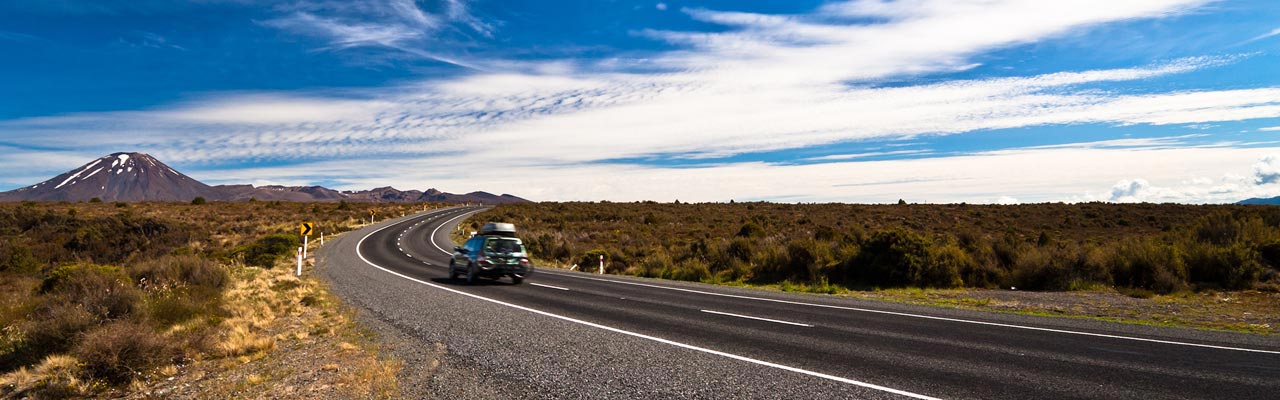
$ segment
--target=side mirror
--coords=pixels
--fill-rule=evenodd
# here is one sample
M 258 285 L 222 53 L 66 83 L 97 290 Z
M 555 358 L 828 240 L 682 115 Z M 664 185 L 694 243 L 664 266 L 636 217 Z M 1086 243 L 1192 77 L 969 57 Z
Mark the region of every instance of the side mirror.
M 454 249 L 455 252 L 464 253 L 466 253 L 466 249 L 460 246 L 455 246 Z

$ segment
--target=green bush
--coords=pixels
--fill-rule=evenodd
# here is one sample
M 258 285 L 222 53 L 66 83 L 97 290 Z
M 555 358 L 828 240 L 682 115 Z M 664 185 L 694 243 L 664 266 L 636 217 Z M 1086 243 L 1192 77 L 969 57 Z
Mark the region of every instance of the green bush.
M 860 251 L 850 265 L 846 264 L 845 268 L 853 271 L 850 275 L 859 283 L 879 287 L 896 287 L 909 286 L 920 282 L 922 276 L 927 275 L 926 272 L 930 267 L 929 241 L 924 237 L 902 230 L 892 230 L 873 233 L 862 245 Z
M 600 256 L 604 256 L 604 262 L 607 267 L 611 260 L 611 256 L 609 252 L 603 249 L 597 248 L 587 252 L 580 257 L 577 262 L 580 270 L 589 271 L 598 271 L 600 264 Z
M 1074 254 L 1068 250 L 1037 247 L 1031 249 L 1020 255 L 1011 272 L 1008 285 L 1027 290 L 1068 290 L 1075 282 L 1074 273 L 1077 269 L 1078 255 Z
M 1251 288 L 1259 279 L 1263 271 L 1262 266 L 1258 263 L 1256 254 L 1254 250 L 1241 244 L 1223 245 L 1215 245 L 1197 244 L 1187 246 L 1186 259 L 1189 281 L 1204 286 L 1213 286 L 1221 289 L 1238 290 Z
M 33 255 L 29 248 L 15 240 L 10 239 L 0 242 L 0 272 L 11 272 L 27 274 L 35 272 L 39 269 L 40 263 Z
M 760 237 L 765 235 L 765 229 L 758 224 L 754 222 L 747 222 L 741 226 L 736 235 L 736 236 L 740 237 L 751 238 Z
M 1144 239 L 1132 239 L 1120 245 L 1112 269 L 1116 284 L 1127 287 L 1145 289 L 1160 293 L 1170 293 L 1186 287 L 1187 270 L 1182 252 L 1179 248 L 1162 243 L 1150 238 Z
M 237 249 L 236 254 L 241 255 L 246 265 L 268 268 L 274 267 L 282 257 L 294 255 L 297 248 L 302 246 L 300 240 L 296 235 L 282 234 L 275 234 L 263 237 L 249 244 Z
M 964 286 L 966 283 L 963 278 L 966 272 L 972 274 L 978 267 L 972 256 L 956 245 L 946 245 L 944 246 L 935 246 L 931 252 L 931 267 L 922 272 L 920 282 L 926 286 L 933 287 L 948 288 Z M 970 286 L 984 286 L 984 283 L 975 283 Z

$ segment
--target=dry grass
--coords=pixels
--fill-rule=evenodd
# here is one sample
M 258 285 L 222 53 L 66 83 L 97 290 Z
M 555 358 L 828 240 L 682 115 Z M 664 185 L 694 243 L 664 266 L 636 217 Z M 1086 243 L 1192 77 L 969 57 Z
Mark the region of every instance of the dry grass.
M 402 367 L 402 362 L 381 356 L 376 340 L 354 321 L 352 311 L 344 307 L 322 283 L 311 277 L 295 277 L 292 269 L 281 266 L 272 269 L 244 268 L 235 274 L 235 282 L 225 295 L 229 316 L 221 325 L 226 335 L 218 338 L 217 347 L 222 358 L 185 366 L 172 380 L 158 382 L 128 397 L 267 398 L 395 398 L 399 396 L 398 375 Z
M 31 369 L 24 367 L 0 377 L 0 396 L 11 398 L 35 397 L 40 398 L 64 398 L 77 397 L 94 392 L 95 388 L 92 382 L 86 382 L 80 378 L 82 366 L 76 358 L 63 355 L 54 355 L 46 358 L 39 364 Z
M 368 208 L 376 208 L 380 219 L 421 210 L 422 205 L 251 203 L 172 204 L 168 203 L 96 204 L 72 203 L 0 204 L 0 249 L 10 264 L 0 265 L 0 360 L 22 363 L 17 347 L 29 343 L 27 330 L 43 326 L 27 321 L 33 310 L 44 310 L 57 318 L 56 291 L 34 293 L 32 288 L 48 284 L 48 272 L 68 263 L 106 272 L 117 271 L 136 298 L 102 312 L 110 320 L 121 318 L 112 340 L 82 341 L 71 335 L 63 347 L 91 360 L 56 353 L 0 371 L 0 398 L 131 397 L 192 397 L 199 398 L 266 397 L 317 398 L 396 397 L 399 361 L 380 359 L 377 346 L 322 284 L 310 278 L 292 277 L 292 256 L 268 269 L 245 267 L 239 248 L 271 234 L 295 234 L 298 222 L 312 222 L 327 236 L 361 227 Z M 104 238 L 120 238 L 151 247 L 113 249 Z M 119 368 L 102 361 L 119 356 L 137 363 Z M 70 244 L 86 250 L 76 254 L 57 251 Z M 314 365 L 342 365 L 341 369 L 311 371 Z M 128 336 L 143 339 L 146 348 L 131 346 Z M 113 379 L 97 376 L 109 372 Z M 312 241 L 313 253 L 319 241 Z

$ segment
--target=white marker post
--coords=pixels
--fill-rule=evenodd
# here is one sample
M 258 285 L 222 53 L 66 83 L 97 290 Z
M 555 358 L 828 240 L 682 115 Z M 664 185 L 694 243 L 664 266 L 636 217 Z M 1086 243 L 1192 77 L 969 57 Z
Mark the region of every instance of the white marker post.
M 320 234 L 320 245 L 323 246 L 324 244 L 324 234 L 322 231 Z
M 600 264 L 600 270 L 599 274 L 604 274 L 604 259 L 603 255 L 601 255 L 599 256 Z
M 297 276 L 301 276 L 302 270 L 302 262 L 303 264 L 302 253 L 303 249 L 299 246 L 297 253 L 297 270 L 296 274 Z

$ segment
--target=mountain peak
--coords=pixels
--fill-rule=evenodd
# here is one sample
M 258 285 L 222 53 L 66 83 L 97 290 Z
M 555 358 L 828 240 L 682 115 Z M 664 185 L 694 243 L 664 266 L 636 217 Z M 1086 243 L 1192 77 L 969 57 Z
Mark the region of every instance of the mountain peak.
M 107 201 L 188 201 L 197 196 L 211 197 L 217 194 L 212 188 L 180 173 L 146 153 L 132 152 L 117 152 L 99 158 L 44 182 L 28 187 L 0 194 L 0 200 L 71 201 L 82 201 L 95 198 Z
M 431 189 L 426 193 L 416 190 L 402 191 L 389 186 L 363 191 L 341 192 L 318 186 L 291 187 L 270 185 L 255 188 L 251 185 L 224 185 L 212 187 L 182 174 L 148 154 L 139 152 L 116 152 L 99 158 L 77 168 L 35 185 L 0 193 L 0 201 L 85 201 L 95 198 L 105 201 L 190 201 L 196 197 L 203 197 L 209 200 L 275 200 L 304 202 L 325 201 L 416 202 L 420 201 L 500 203 L 528 201 L 517 197 L 501 198 L 482 191 L 460 196 Z

